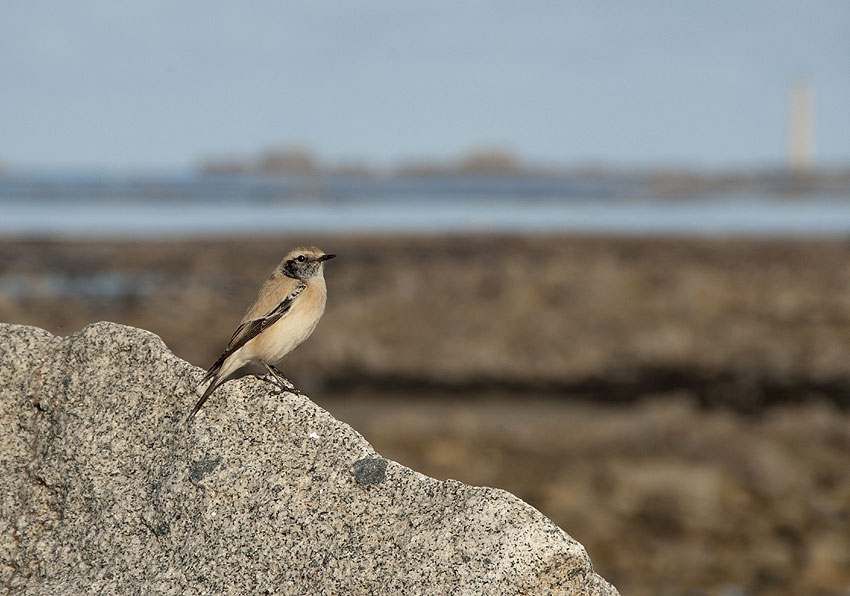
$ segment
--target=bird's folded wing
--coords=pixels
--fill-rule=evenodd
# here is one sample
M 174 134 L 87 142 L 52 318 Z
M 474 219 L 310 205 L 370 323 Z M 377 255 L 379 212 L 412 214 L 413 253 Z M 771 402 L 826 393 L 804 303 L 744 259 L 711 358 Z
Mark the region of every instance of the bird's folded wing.
M 216 362 L 210 369 L 202 382 L 208 380 L 214 376 L 228 357 L 256 336 L 285 316 L 290 310 L 295 300 L 307 286 L 303 283 L 299 283 L 276 307 L 261 317 L 243 322 L 234 332 L 225 350 Z

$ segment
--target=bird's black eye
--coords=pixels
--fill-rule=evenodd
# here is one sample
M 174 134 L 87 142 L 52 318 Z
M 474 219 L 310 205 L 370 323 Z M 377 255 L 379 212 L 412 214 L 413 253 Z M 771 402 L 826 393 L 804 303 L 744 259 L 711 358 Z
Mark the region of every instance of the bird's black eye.
M 307 258 L 303 255 L 299 255 L 297 258 L 297 261 L 303 263 L 306 259 Z

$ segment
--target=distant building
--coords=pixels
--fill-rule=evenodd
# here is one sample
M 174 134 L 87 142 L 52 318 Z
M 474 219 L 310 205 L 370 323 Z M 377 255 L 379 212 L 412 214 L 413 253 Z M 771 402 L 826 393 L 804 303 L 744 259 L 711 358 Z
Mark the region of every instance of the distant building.
M 316 161 L 311 152 L 307 149 L 294 147 L 295 148 L 283 148 L 269 151 L 264 154 L 261 159 L 258 168 L 261 173 L 272 174 L 307 174 L 314 173 L 318 170 Z
M 790 170 L 802 172 L 811 170 L 814 165 L 814 131 L 813 96 L 810 82 L 806 79 L 797 80 L 791 87 L 789 102 L 788 147 L 788 166 Z
M 471 150 L 465 157 L 461 159 L 457 167 L 457 171 L 462 174 L 511 174 L 520 172 L 523 168 L 521 162 L 510 150 L 500 147 L 484 147 Z

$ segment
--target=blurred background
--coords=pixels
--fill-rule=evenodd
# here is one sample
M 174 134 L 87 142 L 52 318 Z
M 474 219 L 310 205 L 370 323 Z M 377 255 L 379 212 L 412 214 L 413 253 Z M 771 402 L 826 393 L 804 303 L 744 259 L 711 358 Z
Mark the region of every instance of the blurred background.
M 341 256 L 328 265 L 329 307 L 314 336 L 281 366 L 312 399 L 360 431 L 382 454 L 435 477 L 506 488 L 533 505 L 586 546 L 597 571 L 627 595 L 850 595 L 850 75 L 850 4 L 843 1 L 670 3 L 486 2 L 163 2 L 84 1 L 67 4 L 35 0 L 5 5 L 0 31 L 0 321 L 37 325 L 64 336 L 100 319 L 138 326 L 159 334 L 176 354 L 205 369 L 214 361 L 263 280 L 291 246 L 307 241 Z

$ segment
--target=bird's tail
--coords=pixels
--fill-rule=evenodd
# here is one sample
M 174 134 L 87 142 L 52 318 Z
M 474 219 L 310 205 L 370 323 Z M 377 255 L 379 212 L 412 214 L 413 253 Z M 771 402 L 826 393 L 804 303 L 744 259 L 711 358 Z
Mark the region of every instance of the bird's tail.
M 218 370 L 214 369 L 210 369 L 210 370 L 206 372 L 204 376 L 199 383 L 198 386 L 204 385 L 216 376 Z
M 199 385 L 206 383 L 217 376 L 225 360 L 226 352 L 214 363 L 206 373 L 200 382 Z
M 206 374 L 201 383 L 202 384 L 212 378 L 212 380 L 203 394 L 196 404 L 186 420 L 187 425 L 192 420 L 205 402 L 220 384 L 217 370 L 214 371 L 212 370 Z

